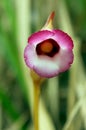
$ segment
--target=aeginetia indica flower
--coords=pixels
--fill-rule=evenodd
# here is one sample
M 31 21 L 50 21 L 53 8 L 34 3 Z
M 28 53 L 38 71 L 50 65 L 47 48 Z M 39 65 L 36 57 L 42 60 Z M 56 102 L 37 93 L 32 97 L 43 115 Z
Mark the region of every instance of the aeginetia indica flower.
M 34 71 L 41 77 L 50 78 L 56 76 L 60 73 L 65 71 L 68 70 L 71 65 L 73 61 L 73 42 L 70 36 L 66 33 L 60 30 L 54 29 L 53 30 L 52 21 L 54 16 L 54 12 L 52 12 L 47 21 L 44 27 L 39 31 L 31 35 L 28 39 L 28 43 L 24 51 L 24 58 L 27 66 Z

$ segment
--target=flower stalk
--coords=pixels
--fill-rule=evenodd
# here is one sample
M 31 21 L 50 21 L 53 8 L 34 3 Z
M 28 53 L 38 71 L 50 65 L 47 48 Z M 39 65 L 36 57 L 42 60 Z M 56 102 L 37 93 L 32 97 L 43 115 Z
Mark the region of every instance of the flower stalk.
M 35 130 L 39 130 L 39 117 L 38 119 L 39 115 L 39 103 L 40 89 L 40 85 L 36 83 L 34 83 L 34 124 Z
M 39 130 L 39 108 L 40 94 L 40 88 L 42 81 L 43 83 L 44 78 L 42 78 L 33 71 L 31 71 L 31 76 L 33 81 L 34 93 L 34 111 L 33 109 L 34 113 L 33 111 L 34 115 L 33 114 L 34 117 L 33 118 L 34 122 L 34 126 L 35 130 Z

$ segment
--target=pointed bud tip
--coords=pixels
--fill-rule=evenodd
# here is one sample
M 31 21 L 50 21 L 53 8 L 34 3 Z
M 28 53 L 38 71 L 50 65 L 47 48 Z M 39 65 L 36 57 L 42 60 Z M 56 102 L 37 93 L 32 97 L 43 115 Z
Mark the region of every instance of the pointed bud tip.
M 49 16 L 46 22 L 46 23 L 42 29 L 42 30 L 47 29 L 52 29 L 53 27 L 52 22 L 55 15 L 55 11 L 53 11 Z
M 46 23 L 47 23 L 47 25 L 51 22 L 52 22 L 55 15 L 55 11 L 53 11 L 49 16 Z
M 52 20 L 53 20 L 53 19 L 55 15 L 55 11 L 54 11 L 50 14 L 49 19 Z

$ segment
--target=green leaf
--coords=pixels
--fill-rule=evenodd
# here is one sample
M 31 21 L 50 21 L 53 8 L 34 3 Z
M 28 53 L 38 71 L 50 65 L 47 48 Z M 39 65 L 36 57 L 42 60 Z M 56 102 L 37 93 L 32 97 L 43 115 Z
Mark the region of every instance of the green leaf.
M 13 120 L 16 120 L 19 116 L 19 115 L 13 104 L 10 100 L 9 98 L 4 91 L 5 90 L 0 89 L 0 101 L 2 105 L 5 110 L 10 116 Z

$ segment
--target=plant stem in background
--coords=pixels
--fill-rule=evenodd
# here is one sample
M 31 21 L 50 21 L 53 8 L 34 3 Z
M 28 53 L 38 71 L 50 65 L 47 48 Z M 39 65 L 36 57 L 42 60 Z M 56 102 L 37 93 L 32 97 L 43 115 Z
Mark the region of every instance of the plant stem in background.
M 73 113 L 71 113 L 74 106 L 75 106 L 76 94 L 79 96 L 78 90 L 79 88 L 80 83 L 83 89 L 84 86 L 82 84 L 83 81 L 82 80 L 84 76 L 83 72 L 81 68 L 83 68 L 82 63 L 82 61 L 80 55 L 80 46 L 79 39 L 75 37 L 74 31 L 72 26 L 70 18 L 68 12 L 66 5 L 66 2 L 64 0 L 60 0 L 59 3 L 58 9 L 59 17 L 59 26 L 64 30 L 71 35 L 75 44 L 74 45 L 74 62 L 72 68 L 71 66 L 69 83 L 68 98 L 68 118 L 69 120 L 69 115 L 71 114 Z M 69 121 L 67 125 L 66 123 L 63 129 L 67 130 L 67 127 L 68 129 L 72 130 L 80 129 L 80 124 L 79 126 L 78 122 L 81 122 L 81 118 L 76 119 L 76 122 L 74 119 L 76 118 L 74 116 L 73 120 L 75 121 L 72 123 L 71 124 L 70 122 L 71 126 L 72 127 L 68 128 L 70 126 L 68 126 L 69 122 L 71 121 Z M 80 93 L 82 91 L 81 89 Z M 81 106 L 83 106 L 82 104 Z M 73 117 L 73 115 L 71 116 Z M 76 92 L 78 93 L 75 93 Z
M 17 31 L 17 38 L 16 36 L 17 41 L 17 45 L 18 49 L 19 53 L 18 51 L 19 60 L 21 68 L 23 74 L 23 78 L 25 83 L 24 90 L 25 88 L 28 103 L 29 105 L 29 87 L 27 86 L 32 86 L 32 83 L 31 78 L 29 74 L 29 70 L 26 69 L 25 66 L 23 59 L 23 51 L 25 47 L 27 40 L 28 34 L 29 36 L 31 29 L 30 30 L 31 25 L 30 22 L 31 16 L 30 9 L 31 3 L 30 5 L 30 0 L 29 1 L 27 0 L 23 1 L 19 0 L 15 0 L 16 14 Z
M 68 33 L 73 39 L 74 41 L 75 39 L 74 34 L 70 18 L 68 12 L 67 8 L 66 3 L 64 0 L 60 0 L 62 1 L 59 1 L 58 6 L 59 4 L 58 8 L 59 18 L 58 17 L 59 21 L 59 27 L 61 27 L 61 29 L 62 29 Z M 68 103 L 68 105 L 67 114 L 69 118 L 70 112 L 71 112 L 73 107 L 74 107 L 75 101 L 75 88 L 76 80 L 75 76 L 76 70 L 75 69 L 73 70 L 72 68 L 71 74 L 70 72 L 70 77 L 71 77 L 69 81 L 71 82 L 69 82 L 68 99 L 67 97 Z M 77 48 L 78 47 L 74 45 L 74 54 L 76 53 Z M 75 130 L 73 125 L 72 123 L 70 130 Z M 74 57 L 74 62 L 76 58 L 75 54 Z M 75 65 L 76 66 L 72 65 L 75 66 L 73 68 L 75 68 L 77 66 Z M 75 44 L 75 41 L 74 42 Z
M 56 128 L 59 128 L 59 123 L 56 122 L 59 122 L 59 86 L 58 77 L 55 77 L 48 80 L 48 82 L 47 90 L 49 90 L 45 93 L 48 95 L 45 97 L 48 97 L 48 102 L 47 100 L 48 104 L 48 105 L 50 109 L 51 115 L 52 113 L 52 118 L 55 122 L 56 124 Z M 54 96 L 51 96 L 52 95 Z

